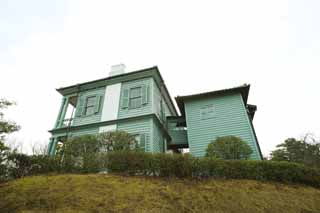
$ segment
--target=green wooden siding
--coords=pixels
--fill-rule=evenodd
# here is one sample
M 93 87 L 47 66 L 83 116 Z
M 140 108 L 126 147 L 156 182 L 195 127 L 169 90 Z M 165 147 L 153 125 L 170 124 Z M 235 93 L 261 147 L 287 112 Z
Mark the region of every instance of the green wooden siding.
M 233 95 L 230 95 L 217 97 L 186 101 L 185 104 L 186 116 L 188 131 L 187 130 L 190 153 L 195 156 L 205 156 L 205 151 L 209 143 L 217 137 L 232 135 L 237 136 L 241 138 L 248 143 L 253 150 L 252 159 L 261 159 L 257 147 L 257 143 L 254 136 L 253 131 L 250 125 L 248 116 L 242 98 L 240 94 Z M 205 119 L 200 119 L 200 110 L 202 106 L 214 105 L 214 114 L 213 118 Z
M 76 130 L 71 130 L 67 133 L 68 132 L 61 133 L 57 133 L 52 135 L 53 138 L 55 138 L 68 135 L 68 137 L 73 137 L 85 135 L 92 134 L 98 134 L 99 132 L 99 128 L 97 127 L 93 127 L 89 128 Z
M 152 145 L 153 149 L 152 152 L 164 152 L 166 151 L 164 147 L 164 138 L 160 128 L 157 124 L 156 121 L 153 120 L 152 123 Z
M 149 119 L 133 120 L 134 121 L 122 122 L 117 124 L 117 130 L 120 130 L 128 132 L 130 134 L 138 135 L 143 134 L 145 135 L 145 151 L 148 152 L 152 152 L 153 150 L 153 146 L 151 138 L 152 130 L 152 120 L 150 117 Z
M 168 103 L 165 100 L 165 99 L 161 93 L 159 88 L 155 80 L 152 80 L 152 94 L 151 92 L 153 105 L 152 108 L 152 112 L 155 113 L 160 120 L 162 119 L 162 115 L 164 118 L 164 122 L 165 121 L 167 116 L 171 116 L 172 114 L 169 109 Z M 164 114 L 163 116 L 161 110 L 161 101 L 162 99 L 162 105 Z
M 151 86 L 151 78 L 144 78 L 146 79 L 141 79 L 133 81 L 127 82 L 123 82 L 121 86 L 120 103 L 118 113 L 118 119 L 119 119 L 138 116 L 147 114 L 151 114 L 152 105 L 152 101 L 150 97 Z M 131 96 L 127 93 L 129 92 L 131 88 L 135 88 L 138 87 L 142 87 L 140 88 L 147 87 L 141 90 L 146 90 L 147 94 L 147 97 L 142 96 L 141 100 L 147 103 L 142 103 L 141 107 L 136 108 L 132 109 L 130 107 L 129 100 L 125 101 L 127 106 L 128 107 L 124 107 L 123 100 L 125 99 L 127 100 L 126 94 L 127 95 Z
M 101 118 L 102 104 L 105 91 L 105 87 L 101 87 L 101 88 L 94 89 L 89 91 L 87 91 L 80 93 L 77 101 L 77 105 L 74 120 L 72 124 L 74 126 L 82 125 L 87 124 L 93 123 L 100 122 Z M 91 115 L 85 115 L 82 113 L 86 98 L 92 96 L 96 96 L 96 104 L 100 104 L 100 107 L 95 107 L 95 113 Z
M 73 131 L 70 133 L 70 136 L 75 137 L 85 135 L 91 135 L 98 134 L 99 132 L 99 128 L 97 127 L 93 127 L 95 128 L 90 128 L 81 130 Z

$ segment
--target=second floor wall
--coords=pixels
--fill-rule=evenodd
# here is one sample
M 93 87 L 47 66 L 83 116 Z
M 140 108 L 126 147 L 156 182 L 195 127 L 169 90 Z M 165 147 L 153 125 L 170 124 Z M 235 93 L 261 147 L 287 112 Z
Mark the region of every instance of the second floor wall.
M 103 109 L 103 102 L 105 94 L 105 88 L 100 88 L 92 90 L 91 90 L 79 93 L 78 98 L 77 105 L 75 109 L 75 112 L 73 120 L 72 125 L 76 126 L 79 125 L 87 124 L 91 123 L 100 122 L 101 118 L 101 114 Z
M 70 125 L 75 126 L 126 118 L 145 115 L 153 113 L 157 115 L 159 119 L 165 121 L 166 116 L 171 116 L 172 114 L 169 109 L 168 102 L 160 91 L 162 90 L 153 78 L 149 77 L 150 78 L 143 78 L 131 81 L 122 82 L 84 91 L 64 97 L 64 101 L 61 107 L 55 128 L 64 127 Z M 71 114 L 66 111 L 70 111 L 70 107 L 73 108 Z M 69 101 L 72 100 L 73 104 Z
M 121 91 L 119 103 L 118 114 L 118 119 L 139 116 L 152 113 L 152 92 L 151 94 L 153 84 L 152 83 L 152 78 L 147 78 L 143 79 L 139 79 L 134 81 L 124 82 L 121 85 Z

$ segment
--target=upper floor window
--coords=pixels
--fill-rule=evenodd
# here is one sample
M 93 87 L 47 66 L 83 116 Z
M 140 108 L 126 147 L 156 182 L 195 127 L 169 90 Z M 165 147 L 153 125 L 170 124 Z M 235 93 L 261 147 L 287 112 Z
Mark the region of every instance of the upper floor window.
M 148 104 L 149 88 L 147 85 L 142 84 L 142 85 L 129 88 L 125 88 L 122 90 L 121 108 L 126 109 L 134 109 L 142 107 L 144 105 Z
M 209 119 L 214 117 L 214 106 L 212 105 L 207 105 L 200 108 L 200 119 L 204 120 L 205 119 Z
M 136 88 L 131 88 L 130 90 L 129 107 L 133 109 L 133 108 L 137 108 L 141 107 L 142 101 L 142 91 L 141 87 L 134 87 Z
M 88 115 L 94 114 L 95 110 L 96 96 L 89 96 L 91 97 L 87 97 L 87 98 L 85 106 L 85 113 L 83 114 Z
M 76 117 L 89 116 L 99 113 L 101 110 L 100 110 L 102 102 L 103 96 L 103 95 L 96 94 L 94 95 L 90 94 L 90 95 L 83 94 L 77 99 L 79 100 L 76 105 L 76 111 L 75 115 Z

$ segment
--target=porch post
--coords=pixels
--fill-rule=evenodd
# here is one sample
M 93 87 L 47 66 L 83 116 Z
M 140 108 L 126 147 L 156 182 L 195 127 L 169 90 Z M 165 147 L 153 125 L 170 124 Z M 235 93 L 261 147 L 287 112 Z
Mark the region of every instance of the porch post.
M 55 128 L 58 128 L 62 126 L 63 122 L 63 121 L 65 118 L 65 117 L 67 110 L 69 98 L 67 97 L 63 97 L 59 113 L 56 121 Z
M 50 138 L 52 139 L 50 143 L 51 144 L 49 150 L 49 155 L 54 155 L 56 150 L 56 147 L 58 139 L 56 138 Z
M 48 155 L 51 155 L 51 150 L 53 146 L 54 140 L 55 140 L 52 136 L 49 141 L 48 148 L 47 153 L 48 151 Z

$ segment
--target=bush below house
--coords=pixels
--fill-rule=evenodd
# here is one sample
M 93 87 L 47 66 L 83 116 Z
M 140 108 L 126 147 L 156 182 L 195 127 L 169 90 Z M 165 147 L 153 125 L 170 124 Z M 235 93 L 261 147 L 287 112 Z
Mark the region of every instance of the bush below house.
M 320 171 L 316 169 L 305 167 L 304 165 L 285 162 L 259 161 L 243 160 L 219 160 L 205 157 L 201 158 L 193 157 L 189 155 L 174 155 L 158 154 L 127 152 L 112 152 L 103 157 L 105 160 L 106 166 L 110 172 L 114 172 L 129 175 L 148 175 L 164 177 L 194 178 L 201 179 L 213 177 L 213 178 L 236 179 L 246 179 L 295 183 L 299 183 L 313 186 L 320 187 Z
M 103 171 L 110 173 L 117 173 L 127 175 L 137 175 L 167 177 L 171 177 L 201 179 L 213 178 L 232 179 L 247 179 L 269 181 L 274 181 L 288 183 L 296 183 L 308 185 L 316 187 L 320 187 L 320 171 L 300 164 L 284 162 L 264 161 L 238 160 L 221 160 L 205 157 L 201 158 L 193 157 L 189 155 L 169 154 L 156 154 L 134 151 L 117 151 L 115 152 L 90 154 L 79 157 L 65 156 L 63 160 L 57 157 L 43 156 L 21 156 L 21 154 L 13 161 L 15 166 L 8 167 L 8 179 L 13 179 L 25 176 L 50 173 L 97 173 Z

